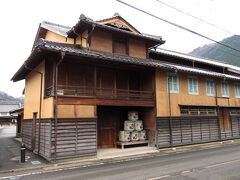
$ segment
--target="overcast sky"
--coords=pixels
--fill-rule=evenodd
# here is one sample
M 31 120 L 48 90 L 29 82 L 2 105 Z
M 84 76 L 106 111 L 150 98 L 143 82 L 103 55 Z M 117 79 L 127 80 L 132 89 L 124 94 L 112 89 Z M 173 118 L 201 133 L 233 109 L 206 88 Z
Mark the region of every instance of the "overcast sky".
M 95 20 L 103 19 L 112 16 L 116 11 L 130 23 L 141 32 L 156 35 L 162 36 L 166 43 L 161 47 L 182 52 L 187 53 L 195 48 L 211 42 L 196 36 L 172 26 L 125 6 L 114 0 L 70 0 L 66 1 L 58 0 L 41 0 L 37 1 L 29 0 L 2 0 L 0 4 L 1 9 L 0 14 L 0 18 L 1 26 L 0 31 L 1 37 L 0 50 L 1 54 L 0 67 L 0 90 L 17 97 L 21 96 L 24 86 L 24 80 L 13 84 L 10 79 L 30 54 L 34 39 L 40 22 L 44 20 L 64 25 L 72 26 L 77 23 L 79 17 L 82 13 Z M 161 0 L 164 2 L 200 18 L 213 23 L 236 34 L 240 34 L 239 15 L 240 2 L 237 0 Z M 180 13 L 161 4 L 154 0 L 123 0 L 158 16 L 196 31 L 217 40 L 221 40 L 234 34 L 227 33 L 212 27 Z

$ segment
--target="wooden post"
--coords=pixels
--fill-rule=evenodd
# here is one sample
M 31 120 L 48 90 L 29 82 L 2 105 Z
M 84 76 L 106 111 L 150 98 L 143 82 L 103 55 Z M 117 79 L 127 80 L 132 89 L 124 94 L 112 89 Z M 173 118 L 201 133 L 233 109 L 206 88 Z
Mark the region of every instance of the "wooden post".
M 96 94 L 97 88 L 96 90 L 97 86 L 97 68 L 98 67 L 94 66 L 94 87 L 93 92 L 94 90 L 94 95 L 96 98 Z
M 55 67 L 54 89 L 54 123 L 55 129 L 54 127 L 55 134 L 54 132 L 55 142 L 54 152 L 55 158 L 54 156 L 55 163 L 57 159 L 57 154 L 56 156 L 57 150 L 57 131 L 58 115 L 58 93 L 57 95 L 58 87 L 58 67 L 63 60 L 65 56 L 65 52 L 61 52 L 59 61 L 58 62 Z
M 113 94 L 113 98 L 117 98 L 117 79 L 116 81 L 117 77 L 117 71 L 114 71 L 114 87 Z
M 31 149 L 34 150 L 35 149 L 36 135 L 36 126 L 37 112 L 34 112 L 33 114 L 32 129 L 32 145 Z

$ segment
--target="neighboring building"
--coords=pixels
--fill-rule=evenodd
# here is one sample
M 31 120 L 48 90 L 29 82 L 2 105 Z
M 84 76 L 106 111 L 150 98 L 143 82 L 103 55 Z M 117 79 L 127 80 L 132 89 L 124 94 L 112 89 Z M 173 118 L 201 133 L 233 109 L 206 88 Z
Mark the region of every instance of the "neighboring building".
M 96 155 L 99 148 L 105 148 L 114 147 L 118 139 L 117 135 L 119 130 L 123 129 L 123 124 L 127 117 L 127 112 L 131 110 L 137 110 L 147 130 L 148 141 L 151 146 L 165 147 L 221 140 L 229 138 L 239 138 L 240 132 L 239 127 L 240 107 L 240 68 L 221 63 L 214 62 L 163 49 L 153 50 L 165 42 L 161 37 L 142 34 L 117 14 L 113 17 L 96 22 L 82 15 L 76 25 L 71 28 L 47 22 L 40 24 L 31 54 L 27 60 L 12 78 L 14 82 L 25 79 L 24 115 L 22 137 L 27 147 L 49 160 L 55 160 L 70 157 Z
M 7 102 L 1 101 L 0 104 L 0 125 L 3 125 L 13 123 L 16 121 L 17 115 L 18 114 L 10 114 L 10 112 L 8 112 L 12 110 L 20 107 L 20 104 L 17 102 Z
M 16 109 L 12 109 L 9 113 L 11 113 L 9 114 L 13 116 L 13 114 L 16 118 L 15 117 L 16 121 L 16 137 L 22 137 L 22 128 L 23 114 L 24 108 L 22 107 L 20 107 Z

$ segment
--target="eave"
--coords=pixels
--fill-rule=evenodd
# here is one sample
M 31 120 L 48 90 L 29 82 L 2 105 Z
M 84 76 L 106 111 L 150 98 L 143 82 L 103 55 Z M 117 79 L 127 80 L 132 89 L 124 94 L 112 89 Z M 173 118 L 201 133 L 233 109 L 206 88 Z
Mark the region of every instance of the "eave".
M 65 52 L 66 55 L 70 55 L 79 58 L 83 59 L 83 58 L 87 59 L 91 58 L 92 59 L 100 60 L 104 62 L 118 63 L 140 66 L 145 67 L 149 67 L 157 69 L 165 69 L 169 71 L 178 72 L 183 72 L 192 74 L 196 74 L 213 77 L 225 79 L 230 79 L 240 81 L 240 77 L 232 75 L 221 73 L 216 72 L 203 69 L 195 68 L 174 64 L 158 61 L 160 60 L 146 59 L 138 58 L 127 56 L 119 55 L 112 53 L 103 52 L 95 51 L 84 48 L 79 47 L 75 45 L 68 45 L 66 44 L 53 42 L 41 39 L 25 63 L 32 69 L 36 67 L 43 60 L 44 56 L 50 55 L 60 55 L 61 52 Z M 19 70 L 15 74 L 11 80 L 15 82 L 24 79 L 30 71 L 30 70 L 26 68 L 24 63 Z
M 92 30 L 92 29 L 96 28 L 114 33 L 122 34 L 123 35 L 138 39 L 146 42 L 149 48 L 150 47 L 162 45 L 166 42 L 160 37 L 145 35 L 140 33 L 136 33 L 120 29 L 113 27 L 107 25 L 101 24 L 92 20 L 88 18 L 83 15 L 81 15 L 79 20 L 77 24 L 71 28 L 71 30 L 67 32 L 69 38 L 76 38 L 80 33 L 86 29 Z

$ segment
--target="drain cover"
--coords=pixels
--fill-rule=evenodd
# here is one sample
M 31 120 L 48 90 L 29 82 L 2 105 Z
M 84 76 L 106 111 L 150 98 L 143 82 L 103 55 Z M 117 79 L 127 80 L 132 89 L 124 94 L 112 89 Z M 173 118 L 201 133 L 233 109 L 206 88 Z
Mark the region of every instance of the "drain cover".
M 30 162 L 32 163 L 30 164 L 37 165 L 41 164 L 41 162 L 37 160 L 34 160 Z

